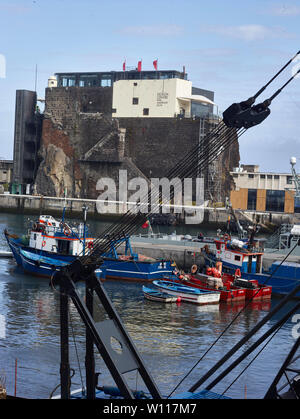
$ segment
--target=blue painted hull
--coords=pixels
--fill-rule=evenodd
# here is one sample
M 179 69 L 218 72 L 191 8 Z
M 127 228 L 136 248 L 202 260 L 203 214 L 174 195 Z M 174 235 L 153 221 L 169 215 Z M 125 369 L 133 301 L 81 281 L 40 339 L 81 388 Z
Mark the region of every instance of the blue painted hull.
M 39 255 L 35 253 L 30 252 L 20 249 L 20 257 L 22 262 L 22 266 L 25 272 L 37 276 L 51 278 L 55 272 L 59 271 L 62 267 L 68 265 L 68 262 L 59 260 L 56 260 L 52 258 L 48 258 L 45 256 Z
M 122 279 L 134 281 L 145 281 L 150 282 L 156 279 L 161 279 L 168 275 L 172 274 L 173 268 L 170 261 L 158 261 L 152 262 L 129 260 L 131 261 L 122 261 L 110 258 L 108 259 L 104 259 L 104 262 L 101 266 L 101 268 L 105 273 L 106 278 L 115 279 Z
M 156 279 L 162 279 L 167 275 L 171 274 L 173 270 L 170 261 L 145 261 L 131 260 L 125 261 L 113 258 L 104 258 L 104 262 L 101 268 L 104 277 L 111 279 L 119 279 L 135 281 L 143 281 L 150 282 Z M 70 263 L 76 259 L 75 256 L 59 254 L 31 248 L 22 244 L 20 239 L 5 235 L 10 248 L 18 265 L 22 266 L 25 271 L 34 275 L 47 277 L 51 277 L 55 270 L 55 265 L 59 265 L 61 262 Z M 34 263 L 29 256 L 26 261 L 24 256 L 21 256 L 21 251 L 28 252 L 32 255 L 36 255 L 40 258 L 44 258 L 44 262 L 35 260 Z

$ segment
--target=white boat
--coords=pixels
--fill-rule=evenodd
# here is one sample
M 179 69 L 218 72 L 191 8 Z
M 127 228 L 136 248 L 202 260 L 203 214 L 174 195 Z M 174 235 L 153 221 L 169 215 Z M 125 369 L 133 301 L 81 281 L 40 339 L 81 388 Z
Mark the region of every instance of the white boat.
M 179 302 L 181 301 L 180 297 L 170 295 L 160 291 L 158 288 L 154 289 L 144 286 L 143 287 L 143 293 L 145 298 L 149 300 L 154 301 L 166 303 L 170 303 Z
M 220 300 L 220 293 L 215 291 L 211 291 L 203 290 L 178 284 L 171 281 L 160 280 L 156 280 L 152 282 L 158 289 L 167 294 L 175 296 L 180 297 L 182 301 L 188 302 L 196 304 L 218 304 Z

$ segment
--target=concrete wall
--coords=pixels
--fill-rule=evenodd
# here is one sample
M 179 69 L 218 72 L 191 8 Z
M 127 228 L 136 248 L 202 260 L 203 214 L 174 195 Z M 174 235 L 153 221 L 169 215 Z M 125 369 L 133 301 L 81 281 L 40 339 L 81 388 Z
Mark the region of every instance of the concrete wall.
M 16 93 L 15 120 L 14 145 L 14 155 L 13 159 L 14 163 L 13 174 L 13 183 L 20 185 L 21 189 L 24 189 L 26 185 L 32 183 L 36 174 L 37 164 L 37 153 L 39 145 L 40 135 L 41 117 L 36 112 L 36 92 L 25 90 L 17 90 Z
M 255 172 L 243 172 L 232 172 L 236 188 L 258 189 L 279 190 L 292 189 L 295 185 L 292 183 L 288 183 L 288 179 L 291 179 L 291 174 L 286 173 L 284 174 L 273 173 Z

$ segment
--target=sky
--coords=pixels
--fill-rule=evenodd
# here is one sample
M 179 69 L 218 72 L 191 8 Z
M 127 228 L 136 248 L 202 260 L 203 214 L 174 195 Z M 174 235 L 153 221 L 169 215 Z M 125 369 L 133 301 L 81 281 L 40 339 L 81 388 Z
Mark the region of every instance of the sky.
M 162 70 L 182 70 L 184 65 L 193 86 L 214 91 L 219 112 L 223 111 L 234 102 L 244 100 L 256 93 L 284 64 L 300 50 L 300 0 L 283 1 L 245 0 L 239 2 L 235 0 L 215 0 L 211 2 L 204 0 L 152 0 L 146 3 L 139 0 L 116 0 L 112 1 L 92 0 L 12 0 L 0 1 L 0 35 L 2 40 L 0 50 L 0 158 L 13 159 L 15 93 L 17 89 L 35 90 L 35 71 L 37 67 L 37 96 L 44 99 L 48 78 L 56 72 L 107 71 L 121 71 L 125 58 L 127 66 L 137 67 L 137 61 L 142 60 L 142 70 L 153 70 L 153 60 L 158 59 L 158 68 Z M 290 156 L 298 157 L 300 169 L 300 77 L 292 82 L 272 104 L 270 117 L 259 126 L 249 129 L 240 139 L 241 164 L 259 164 L 261 171 L 290 172 Z M 261 100 L 268 98 L 291 77 L 294 71 L 300 69 L 300 55 L 261 96 Z

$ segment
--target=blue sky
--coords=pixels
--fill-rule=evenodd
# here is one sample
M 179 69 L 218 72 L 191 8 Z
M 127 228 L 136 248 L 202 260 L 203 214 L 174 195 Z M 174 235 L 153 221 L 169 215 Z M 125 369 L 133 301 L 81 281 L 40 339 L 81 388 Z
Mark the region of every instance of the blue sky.
M 48 77 L 56 72 L 71 71 L 101 71 L 122 70 L 122 64 L 125 58 L 128 66 L 135 66 L 141 58 L 144 70 L 151 69 L 153 60 L 157 58 L 159 68 L 181 70 L 184 65 L 193 85 L 215 91 L 215 101 L 222 112 L 233 102 L 246 99 L 253 94 L 290 58 L 300 49 L 300 1 L 220 0 L 211 2 L 199 0 L 153 0 L 146 2 L 131 0 L 104 1 L 100 0 L 19 0 L 0 0 L 0 34 L 2 40 L 0 54 L 6 59 L 6 78 L 0 78 L 0 157 L 12 158 L 13 150 L 15 91 L 19 89 L 34 90 L 36 64 L 38 69 L 38 96 L 43 98 Z M 240 140 L 241 164 L 259 164 L 262 170 L 290 172 L 289 159 L 292 155 L 300 158 L 300 78 L 294 81 L 271 106 L 272 114 L 263 124 L 248 131 Z M 300 68 L 300 60 L 284 72 L 262 97 L 267 98 L 291 76 L 293 67 Z

